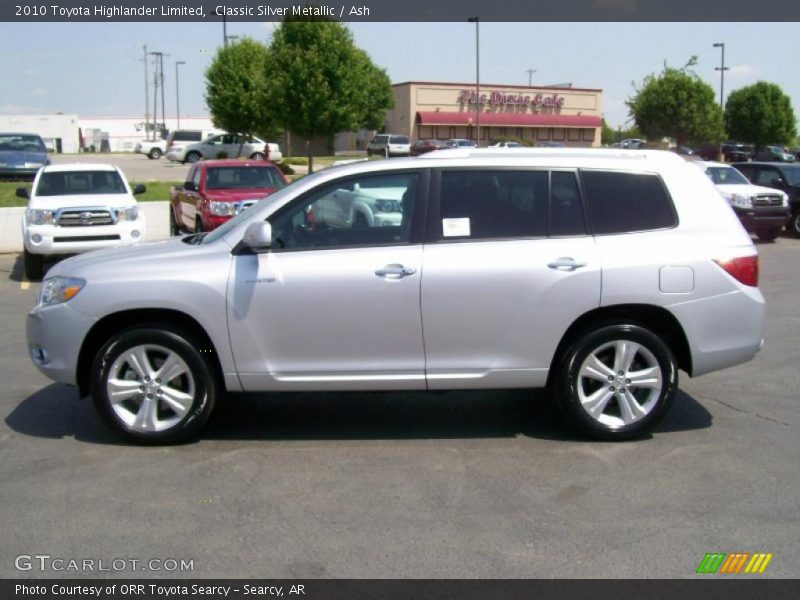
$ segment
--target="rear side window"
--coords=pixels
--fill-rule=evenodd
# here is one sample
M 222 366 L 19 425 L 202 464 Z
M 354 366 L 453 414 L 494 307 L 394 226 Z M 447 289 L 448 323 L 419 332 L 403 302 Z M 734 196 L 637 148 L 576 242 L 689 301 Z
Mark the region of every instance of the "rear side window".
M 580 173 L 586 197 L 587 210 L 591 227 L 595 234 L 615 234 L 669 228 L 677 225 L 677 220 L 671 200 L 659 175 L 651 174 L 587 170 Z
M 440 199 L 441 237 L 478 239 L 585 235 L 586 231 L 582 202 L 575 173 L 570 171 L 471 171 L 443 172 Z

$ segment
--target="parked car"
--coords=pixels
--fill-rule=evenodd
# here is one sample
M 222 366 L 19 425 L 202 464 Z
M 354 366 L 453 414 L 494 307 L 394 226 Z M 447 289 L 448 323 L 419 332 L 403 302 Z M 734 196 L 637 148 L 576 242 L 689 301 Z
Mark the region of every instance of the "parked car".
M 442 149 L 447 147 L 445 142 L 437 139 L 421 139 L 410 146 L 410 155 L 415 156 Z
M 186 145 L 174 143 L 168 150 L 166 156 L 170 161 L 185 163 L 193 163 L 203 159 L 216 159 L 222 154 L 226 158 L 233 158 L 244 157 L 254 160 L 267 160 L 275 162 L 282 159 L 282 154 L 278 145 L 273 143 L 267 143 L 255 137 L 246 137 L 225 133 L 211 136 L 200 142 Z
M 760 161 L 794 162 L 797 160 L 794 154 L 790 153 L 780 146 L 765 146 L 758 149 L 753 157 L 753 160 Z
M 790 218 L 786 228 L 788 232 L 796 237 L 800 237 L 800 164 L 794 163 L 779 163 L 748 162 L 744 163 L 734 163 L 733 166 L 743 173 L 748 180 L 755 184 L 783 191 L 788 195 Z
M 109 164 L 83 163 L 45 166 L 37 173 L 30 192 L 25 188 L 17 188 L 17 196 L 29 199 L 22 220 L 22 233 L 24 248 L 24 271 L 29 280 L 42 278 L 45 257 L 80 253 L 95 249 L 137 244 L 143 241 L 146 227 L 145 218 L 139 211 L 134 195 L 145 192 L 145 186 L 137 185 L 132 191 L 121 169 Z
M 387 157 L 396 156 L 409 156 L 411 147 L 409 138 L 405 135 L 387 134 L 377 134 L 369 143 L 367 147 L 367 156 L 378 155 Z
M 490 147 L 497 148 L 520 148 L 525 147 L 521 143 L 514 141 L 501 141 L 491 145 Z
M 50 163 L 44 143 L 39 135 L 23 133 L 0 133 L 0 178 L 15 180 L 32 180 L 41 167 Z
M 210 137 L 225 133 L 218 130 L 174 129 L 176 130 L 170 130 L 166 137 L 165 153 L 175 145 L 187 145 L 200 142 Z
M 454 138 L 446 141 L 447 147 L 452 148 L 477 148 L 477 143 L 471 140 L 458 138 Z
M 788 196 L 784 192 L 771 188 L 754 185 L 737 169 L 724 163 L 695 161 L 693 163 L 704 171 L 714 183 L 722 195 L 728 202 L 747 231 L 756 233 L 759 238 L 766 241 L 772 241 L 782 232 L 789 218 Z
M 765 305 L 757 285 L 758 255 L 750 238 L 706 175 L 673 153 L 644 151 L 624 157 L 590 149 L 452 152 L 439 150 L 418 158 L 363 162 L 321 171 L 283 188 L 211 232 L 133 248 L 70 258 L 52 268 L 26 324 L 29 355 L 42 374 L 88 393 L 106 425 L 125 439 L 144 444 L 176 443 L 195 436 L 225 392 L 490 389 L 546 387 L 579 431 L 594 438 L 620 440 L 647 435 L 669 411 L 677 390 L 679 368 L 694 377 L 749 361 L 763 345 Z M 331 209 L 346 215 L 354 197 L 339 190 L 356 191 L 393 205 L 387 214 L 400 213 L 399 221 L 364 223 L 320 218 Z
M 545 142 L 536 143 L 536 147 L 545 148 L 564 148 L 565 144 L 561 142 L 549 141 Z
M 134 152 L 146 155 L 150 159 L 159 159 L 166 151 L 167 139 L 160 139 L 158 140 L 142 140 L 135 145 Z
M 181 231 L 196 232 L 211 231 L 220 225 L 262 199 L 287 185 L 288 181 L 280 170 L 274 164 L 264 161 L 245 161 L 232 159 L 197 162 L 189 170 L 185 183 L 181 186 L 172 187 L 170 193 L 171 212 L 170 217 L 171 235 L 178 235 Z
M 620 148 L 625 149 L 638 149 L 647 143 L 646 139 L 636 138 L 630 138 L 621 140 L 618 144 Z

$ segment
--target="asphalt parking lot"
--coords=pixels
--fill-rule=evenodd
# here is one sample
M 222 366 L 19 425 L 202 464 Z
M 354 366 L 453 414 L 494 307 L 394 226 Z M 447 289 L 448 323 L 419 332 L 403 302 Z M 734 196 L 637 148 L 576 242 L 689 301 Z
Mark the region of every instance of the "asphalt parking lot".
M 183 181 L 191 165 L 172 162 L 163 157 L 154 161 L 141 154 L 112 153 L 106 154 L 82 153 L 78 155 L 72 154 L 53 154 L 49 157 L 54 164 L 75 163 L 109 163 L 119 166 L 125 174 L 129 181 L 141 182 L 156 181 Z
M 168 575 L 202 577 L 364 578 L 691 577 L 706 552 L 769 552 L 775 555 L 762 577 L 800 576 L 800 520 L 796 517 L 800 485 L 800 360 L 798 292 L 800 277 L 800 240 L 782 238 L 773 244 L 761 244 L 761 285 L 768 302 L 767 344 L 751 363 L 692 380 L 682 373 L 680 394 L 670 415 L 649 440 L 615 444 L 582 441 L 565 427 L 543 393 L 522 391 L 359 394 L 278 394 L 267 397 L 228 397 L 196 443 L 178 447 L 142 448 L 125 445 L 106 431 L 86 398 L 39 375 L 26 355 L 24 324 L 39 285 L 22 281 L 19 257 L 0 255 L 0 371 L 3 375 L 0 416 L 0 577 L 80 576 L 88 573 L 16 571 L 17 555 L 45 554 L 66 559 L 181 559 L 194 561 L 194 571 Z M 125 570 L 102 575 L 157 576 L 164 574 Z

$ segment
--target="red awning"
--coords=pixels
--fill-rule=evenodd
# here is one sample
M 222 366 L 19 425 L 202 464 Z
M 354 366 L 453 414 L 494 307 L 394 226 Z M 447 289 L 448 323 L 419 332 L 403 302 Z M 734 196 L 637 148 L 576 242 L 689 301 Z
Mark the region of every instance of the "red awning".
M 593 128 L 602 126 L 601 117 L 595 116 L 548 114 L 506 113 L 480 113 L 480 126 L 533 127 L 570 127 Z M 466 125 L 475 124 L 477 114 L 470 112 L 419 111 L 416 116 L 416 123 L 423 125 Z

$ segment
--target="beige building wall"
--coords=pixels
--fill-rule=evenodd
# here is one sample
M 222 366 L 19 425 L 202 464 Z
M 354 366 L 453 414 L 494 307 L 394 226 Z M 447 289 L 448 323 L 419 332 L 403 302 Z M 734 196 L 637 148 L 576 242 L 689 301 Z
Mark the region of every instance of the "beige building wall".
M 492 126 L 481 122 L 481 143 L 485 144 L 496 139 L 519 139 L 533 144 L 550 141 L 556 141 L 569 146 L 588 146 L 599 147 L 601 142 L 602 90 L 568 87 L 509 86 L 482 84 L 480 90 L 481 96 L 486 95 L 488 101 L 482 105 L 481 115 L 503 114 L 510 115 L 553 115 L 597 117 L 597 126 L 522 126 L 508 125 Z M 464 96 L 464 92 L 475 93 L 475 83 L 406 82 L 394 85 L 395 107 L 386 113 L 385 126 L 387 132 L 407 135 L 413 140 L 429 137 L 443 139 L 457 137 L 474 139 L 477 119 L 476 104 Z M 472 118 L 472 126 L 459 124 L 439 125 L 418 125 L 415 121 L 418 112 L 435 112 L 460 113 L 468 120 Z M 492 96 L 497 94 L 522 98 L 529 97 L 530 103 L 507 104 L 491 102 Z M 549 97 L 554 105 L 544 105 Z M 536 100 L 538 95 L 541 99 L 537 105 Z

